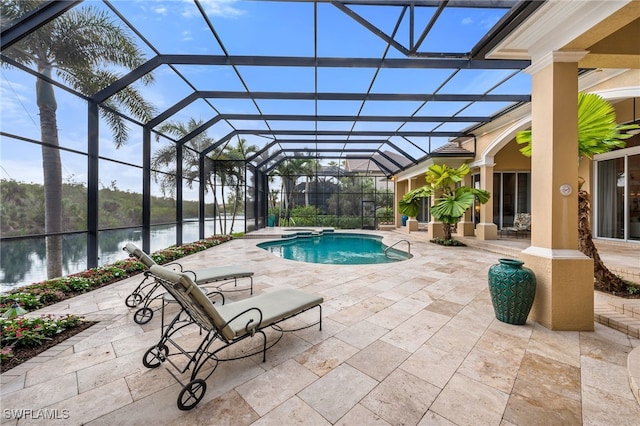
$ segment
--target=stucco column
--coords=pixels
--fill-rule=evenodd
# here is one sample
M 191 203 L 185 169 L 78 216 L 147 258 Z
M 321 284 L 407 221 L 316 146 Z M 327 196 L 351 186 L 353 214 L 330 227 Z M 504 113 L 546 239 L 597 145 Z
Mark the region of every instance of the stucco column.
M 395 227 L 398 228 L 401 226 L 401 217 L 402 215 L 399 210 L 398 205 L 399 207 L 399 202 L 402 198 L 408 191 L 408 184 L 406 180 L 399 181 L 394 179 L 394 191 L 395 209 L 394 207 L 395 215 Z
M 498 235 L 497 232 L 497 227 L 495 223 L 493 223 L 493 198 L 490 198 L 488 202 L 480 205 L 480 223 L 477 224 L 476 229 L 476 238 L 479 240 L 496 240 Z M 491 158 L 491 163 L 482 165 L 480 167 L 480 188 L 484 189 L 491 192 L 493 189 L 493 176 L 494 164 Z
M 461 236 L 473 236 L 475 231 L 475 226 L 472 220 L 471 213 L 472 215 L 472 207 L 465 212 L 463 217 L 459 223 L 458 221 L 456 235 Z M 470 174 L 467 174 L 464 178 L 463 185 L 468 187 L 472 187 L 472 178 Z
M 531 167 L 532 191 L 532 225 L 531 246 L 521 253 L 521 260 L 536 273 L 537 288 L 532 315 L 534 320 L 549 328 L 556 330 L 594 330 L 594 294 L 593 261 L 578 250 L 578 162 L 577 123 L 578 61 L 587 52 L 552 52 L 538 59 L 534 59 L 528 71 L 532 76 L 532 132 L 533 138 Z
M 414 217 L 409 217 L 406 223 L 406 231 L 410 233 L 411 232 L 418 231 L 419 229 L 419 225 L 418 220 Z M 418 188 L 417 181 L 417 177 L 411 177 L 408 181 L 408 192 Z

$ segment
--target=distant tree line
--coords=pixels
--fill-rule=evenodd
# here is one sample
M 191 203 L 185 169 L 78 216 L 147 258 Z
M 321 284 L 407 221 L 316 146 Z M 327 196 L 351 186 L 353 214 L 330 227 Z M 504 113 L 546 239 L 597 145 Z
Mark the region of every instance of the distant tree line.
M 20 182 L 4 178 L 0 182 L 0 231 L 3 236 L 12 236 L 42 234 L 45 232 L 44 186 L 40 184 Z M 113 182 L 110 187 L 99 189 L 99 228 L 112 228 L 142 225 L 142 193 L 119 190 Z M 87 221 L 86 205 L 87 201 L 87 187 L 80 183 L 64 183 L 62 187 L 63 224 L 62 231 L 67 232 L 85 230 Z M 176 202 L 172 198 L 151 196 L 151 221 L 155 224 L 175 222 Z M 183 215 L 185 219 L 198 218 L 198 201 L 183 201 Z M 207 211 L 211 211 L 213 206 L 208 206 Z

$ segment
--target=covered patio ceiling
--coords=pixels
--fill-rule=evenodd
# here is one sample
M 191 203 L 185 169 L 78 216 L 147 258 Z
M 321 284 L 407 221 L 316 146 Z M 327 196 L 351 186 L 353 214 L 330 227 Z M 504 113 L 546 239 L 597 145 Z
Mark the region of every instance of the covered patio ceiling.
M 334 1 L 322 0 L 250 1 L 204 1 L 163 3 L 107 1 L 89 4 L 103 10 L 135 34 L 149 61 L 140 67 L 124 74 L 120 80 L 89 97 L 99 104 L 152 71 L 156 81 L 153 86 L 138 89 L 155 104 L 158 113 L 149 123 L 138 123 L 154 131 L 165 122 L 184 122 L 192 118 L 203 122 L 198 128 L 179 140 L 163 135 L 178 145 L 205 131 L 216 141 L 201 153 L 214 155 L 219 149 L 241 137 L 259 149 L 245 160 L 267 173 L 287 158 L 309 158 L 338 161 L 350 159 L 366 160 L 368 171 L 380 171 L 388 177 L 433 156 L 469 156 L 473 153 L 456 148 L 452 141 L 473 138 L 476 128 L 530 101 L 530 79 L 522 70 L 531 64 L 529 60 L 485 59 L 486 55 L 544 2 L 537 1 L 493 0 Z M 3 61 L 44 79 L 48 78 L 15 62 L 6 51 L 13 44 L 72 7 L 83 5 L 77 1 L 54 1 L 2 27 Z M 61 88 L 66 86 L 54 76 L 52 81 Z

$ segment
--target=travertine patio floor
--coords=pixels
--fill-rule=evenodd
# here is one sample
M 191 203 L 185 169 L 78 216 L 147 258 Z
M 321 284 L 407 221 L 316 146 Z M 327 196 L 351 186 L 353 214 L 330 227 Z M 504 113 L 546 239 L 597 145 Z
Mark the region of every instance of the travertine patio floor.
M 626 369 L 627 355 L 640 341 L 596 323 L 594 332 L 554 332 L 530 321 L 522 327 L 496 321 L 487 286 L 487 270 L 502 255 L 473 248 L 446 248 L 427 243 L 425 233 L 376 232 L 389 244 L 403 238 L 411 240 L 412 259 L 392 264 L 357 266 L 306 264 L 280 259 L 256 247 L 257 239 L 239 239 L 182 259 L 183 265 L 194 269 L 216 265 L 239 264 L 254 269 L 256 293 L 289 286 L 324 296 L 322 332 L 315 328 L 288 334 L 268 352 L 266 364 L 259 356 L 222 364 L 208 381 L 208 389 L 202 402 L 190 412 L 179 411 L 175 403 L 181 387 L 164 368 L 146 369 L 141 362 L 145 350 L 159 340 L 160 316 L 158 311 L 150 323 L 140 326 L 133 322 L 133 311 L 124 305 L 124 299 L 142 278 L 135 277 L 47 308 L 37 313 L 78 314 L 101 322 L 73 338 L 1 376 L 2 424 L 82 424 L 91 425 L 170 424 L 375 425 L 552 425 L 637 425 L 640 421 L 640 406 L 630 391 Z M 59 420 L 30 418 L 16 421 L 7 410 L 24 409 L 41 414 L 42 407 L 59 416 Z M 201 340 L 197 327 L 180 338 L 187 344 Z M 232 298 L 248 297 L 247 293 L 233 293 Z

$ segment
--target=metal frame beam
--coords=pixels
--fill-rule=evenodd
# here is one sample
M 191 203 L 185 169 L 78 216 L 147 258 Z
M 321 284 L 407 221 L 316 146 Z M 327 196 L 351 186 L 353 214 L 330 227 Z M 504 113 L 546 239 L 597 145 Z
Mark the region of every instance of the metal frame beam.
M 182 244 L 184 212 L 182 206 L 183 196 L 182 157 L 186 142 L 221 121 L 226 121 L 233 130 L 200 153 L 200 176 L 199 195 L 200 237 L 204 237 L 205 202 L 206 198 L 205 171 L 206 155 L 239 135 L 255 135 L 267 138 L 268 143 L 258 152 L 244 160 L 245 173 L 249 167 L 255 167 L 254 176 L 266 184 L 266 174 L 284 161 L 295 158 L 354 160 L 367 160 L 375 164 L 388 176 L 430 158 L 441 157 L 468 157 L 472 154 L 431 152 L 431 137 L 453 138 L 466 136 L 476 128 L 531 99 L 531 95 L 503 94 L 448 94 L 439 92 L 459 70 L 513 70 L 510 76 L 495 85 L 490 91 L 530 65 L 530 60 L 488 60 L 484 58 L 502 39 L 525 21 L 545 1 L 529 0 L 282 0 L 314 3 L 314 55 L 305 57 L 230 55 L 201 5 L 196 0 L 196 5 L 223 51 L 224 55 L 162 54 L 107 0 L 106 5 L 157 55 L 92 96 L 87 96 L 7 57 L 5 51 L 79 4 L 82 0 L 48 1 L 2 28 L 0 57 L 4 62 L 88 101 L 87 146 L 87 267 L 98 265 L 99 219 L 99 111 L 106 100 L 161 66 L 169 67 L 194 91 L 146 123 L 142 125 L 142 248 L 150 252 L 151 210 L 151 134 L 154 128 L 200 98 L 204 100 L 216 115 L 181 140 L 168 139 L 177 144 L 176 185 L 176 244 Z M 354 101 L 363 103 L 369 101 L 470 102 L 505 102 L 512 105 L 492 116 L 416 116 L 420 107 L 411 116 L 349 115 L 317 115 L 320 101 Z M 317 57 L 318 3 L 331 4 L 383 40 L 388 45 L 381 57 Z M 501 20 L 468 52 L 425 52 L 419 50 L 444 10 L 455 8 L 503 8 L 508 10 Z M 315 68 L 315 92 L 252 92 L 243 78 L 242 67 L 282 67 Z M 316 130 L 292 130 L 271 130 L 269 121 L 420 123 L 435 122 L 478 123 L 462 132 L 445 131 L 401 131 L 404 124 L 394 131 L 368 131 Z M 370 93 L 377 74 L 382 69 L 432 69 L 453 70 L 451 74 L 434 93 Z M 318 68 L 368 68 L 376 72 L 367 91 L 359 93 L 318 92 Z M 208 65 L 233 70 L 246 91 L 198 91 L 195 85 L 178 70 L 179 65 Z M 394 6 L 399 13 L 394 31 L 391 36 L 360 15 L 350 6 Z M 262 114 L 262 105 L 255 101 L 262 100 L 309 100 L 315 102 L 315 114 Z M 213 99 L 251 99 L 259 114 L 219 114 Z M 254 184 L 255 225 L 267 214 L 268 186 L 261 195 L 264 205 L 262 209 L 258 202 L 258 185 Z M 417 28 L 416 11 L 417 7 L 432 8 L 435 13 L 423 28 Z M 409 10 L 409 47 L 404 46 L 395 35 L 403 23 Z M 268 130 L 238 129 L 232 121 L 256 121 L 265 121 Z M 394 48 L 403 53 L 407 58 L 386 58 L 388 48 Z M 403 138 L 412 152 L 426 155 L 416 158 L 400 148 L 406 144 L 395 137 Z M 429 137 L 429 144 L 411 141 L 412 137 Z M 309 144 L 302 148 L 294 148 L 292 144 Z M 335 136 L 331 139 L 316 139 L 320 136 Z M 338 149 L 330 148 L 328 144 L 340 144 Z M 133 122 L 131 118 L 113 111 Z
M 408 6 L 412 5 L 419 6 L 437 7 L 443 0 L 340 0 L 337 2 L 347 5 L 357 5 Z M 451 0 L 448 7 L 471 8 L 510 8 L 520 0 Z M 322 3 L 333 3 L 337 0 L 278 0 L 282 2 L 294 2 L 303 3 L 307 2 Z
M 429 101 L 473 102 L 530 102 L 531 95 L 487 94 L 412 94 L 408 93 L 404 94 L 380 93 L 342 93 L 322 92 L 318 93 L 312 92 L 251 92 L 229 91 L 199 91 L 192 93 L 164 111 L 147 123 L 148 127 L 153 128 L 198 99 L 209 98 L 221 99 L 288 100 L 348 101 L 418 101 L 422 102 Z
M 42 26 L 53 20 L 78 4 L 83 0 L 57 0 L 47 2 L 26 14 L 17 20 L 6 25 L 2 26 L 7 28 L 2 30 L 0 35 L 2 50 L 6 50 L 16 43 L 35 31 Z
M 256 166 L 257 169 L 261 169 L 265 163 L 272 161 L 276 157 L 284 153 L 292 153 L 296 154 L 307 153 L 334 153 L 338 151 L 342 152 L 359 153 L 368 153 L 373 154 L 368 156 L 358 156 L 359 159 L 365 159 L 374 161 L 375 155 L 379 155 L 393 164 L 399 169 L 401 169 L 407 165 L 402 165 L 382 151 L 378 149 L 363 149 L 351 148 L 335 150 L 337 149 L 299 148 L 295 149 L 291 148 L 292 149 L 283 149 L 273 154 L 257 165 Z M 287 155 L 276 162 L 276 165 L 287 159 L 294 158 L 309 158 L 309 156 L 295 155 L 293 156 Z M 345 156 L 334 155 L 336 156 L 322 156 L 322 158 L 345 158 Z M 272 170 L 273 165 L 268 168 L 268 170 Z M 385 170 L 390 170 L 385 165 Z M 352 156 L 348 156 L 348 158 L 355 158 Z
M 87 207 L 87 268 L 93 268 L 98 266 L 99 240 L 99 120 L 98 105 L 94 102 L 88 102 L 87 111 Z
M 342 156 L 323 156 L 324 159 L 328 159 L 347 160 L 351 159 L 368 160 L 373 162 L 382 170 L 387 172 L 386 176 L 390 176 L 394 173 L 384 165 L 379 162 L 378 160 L 373 157 L 369 156 L 362 156 L 354 155 L 346 157 Z M 297 155 L 292 156 L 283 157 L 263 171 L 267 174 L 284 161 L 291 159 L 302 158 L 311 158 L 307 156 Z
M 530 60 L 494 60 L 451 58 L 392 58 L 388 59 L 368 58 L 304 57 L 269 56 L 245 56 L 173 54 L 156 56 L 91 97 L 99 104 L 161 65 L 165 64 L 180 65 L 255 66 L 292 67 L 344 67 L 369 68 L 434 69 L 524 69 L 530 65 Z
M 382 153 L 382 145 L 387 145 L 407 159 L 412 163 L 416 162 L 415 158 L 400 148 L 394 143 L 386 139 L 355 139 L 351 140 L 347 139 L 277 139 L 270 143 L 261 150 L 257 152 L 251 157 L 247 158 L 248 163 L 249 162 L 253 161 L 273 146 L 277 144 L 283 145 L 297 143 L 306 143 L 320 145 L 334 143 L 355 145 L 362 144 L 372 144 L 381 145 L 375 150 Z M 395 160 L 390 160 L 400 166 Z
M 273 121 L 315 121 L 320 122 L 335 121 L 342 122 L 346 121 L 367 122 L 468 122 L 489 122 L 492 118 L 488 116 L 386 116 L 350 115 L 306 115 L 284 114 L 221 114 L 212 119 L 217 121 L 226 120 L 243 120 L 254 121 L 258 120 Z

